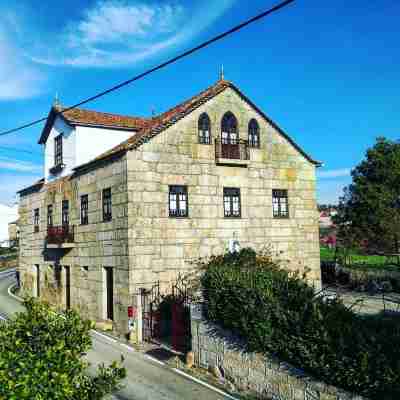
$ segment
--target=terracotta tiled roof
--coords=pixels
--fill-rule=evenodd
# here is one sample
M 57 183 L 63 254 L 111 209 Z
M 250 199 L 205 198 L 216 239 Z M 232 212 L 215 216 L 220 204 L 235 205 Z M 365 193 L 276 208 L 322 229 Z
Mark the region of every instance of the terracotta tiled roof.
M 220 93 L 228 87 L 232 85 L 229 81 L 219 80 L 217 83 L 197 95 L 175 107 L 151 119 L 147 125 L 137 133 L 125 141 L 108 151 L 102 154 L 88 164 L 100 160 L 122 151 L 136 148 L 165 129 L 177 122 L 192 111 Z M 78 169 L 85 166 L 79 166 Z
M 247 102 L 256 110 L 283 136 L 308 160 L 318 166 L 322 164 L 314 160 L 297 145 L 289 136 L 241 92 L 232 82 L 225 80 L 220 80 L 208 88 L 197 95 L 160 115 L 148 120 L 142 129 L 125 141 L 86 164 L 77 167 L 75 170 L 83 169 L 91 164 L 128 150 L 136 148 L 161 132 L 174 124 L 194 110 L 228 88 L 232 88 Z
M 137 130 L 144 128 L 149 122 L 149 120 L 144 118 L 127 116 L 100 112 L 75 108 L 62 113 L 63 116 L 69 123 L 74 124 L 90 125 Z M 66 108 L 56 107 L 56 111 L 61 112 Z

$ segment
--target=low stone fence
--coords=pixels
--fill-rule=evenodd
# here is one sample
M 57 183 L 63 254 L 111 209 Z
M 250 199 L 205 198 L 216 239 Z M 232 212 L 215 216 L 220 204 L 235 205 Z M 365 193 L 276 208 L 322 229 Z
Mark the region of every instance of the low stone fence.
M 391 291 L 400 292 L 400 269 L 380 267 L 372 268 L 365 267 L 361 264 L 355 264 L 352 266 L 342 266 L 333 262 L 321 262 L 321 272 L 322 282 L 325 284 L 333 284 L 338 283 L 362 291 L 367 291 L 372 290 L 376 287 L 384 286 L 387 291 Z
M 221 378 L 232 384 L 240 391 L 253 392 L 267 399 L 292 400 L 361 400 L 365 398 L 347 392 L 313 379 L 301 370 L 270 356 L 265 356 L 261 354 L 247 352 L 244 342 L 231 333 L 222 329 L 216 325 L 208 322 L 203 317 L 201 304 L 191 305 L 191 322 L 192 344 L 196 366 L 216 371 L 221 374 Z

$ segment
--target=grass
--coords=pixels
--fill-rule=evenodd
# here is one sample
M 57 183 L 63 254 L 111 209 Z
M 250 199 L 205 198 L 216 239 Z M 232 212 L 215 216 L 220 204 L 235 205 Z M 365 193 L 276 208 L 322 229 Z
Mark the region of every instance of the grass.
M 362 268 L 382 268 L 389 269 L 396 268 L 395 264 L 395 259 L 389 257 L 377 255 L 366 255 L 360 254 L 355 251 L 351 252 L 351 265 Z M 324 262 L 334 261 L 335 257 L 335 249 L 331 249 L 327 247 L 321 246 L 320 249 L 320 253 L 321 261 Z M 340 257 L 342 253 L 338 252 L 338 256 Z

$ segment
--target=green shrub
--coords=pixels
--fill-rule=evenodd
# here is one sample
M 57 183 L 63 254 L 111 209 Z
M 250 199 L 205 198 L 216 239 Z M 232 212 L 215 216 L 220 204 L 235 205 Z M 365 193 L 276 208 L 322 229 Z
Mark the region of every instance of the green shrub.
M 313 288 L 307 285 L 302 275 L 288 272 L 272 261 L 268 255 L 256 255 L 253 250 L 245 249 L 238 254 L 212 257 L 208 262 L 204 263 L 205 271 L 201 279 L 208 318 L 226 328 L 234 331 L 247 341 L 249 350 L 273 354 L 302 368 L 328 383 L 368 396 L 383 399 L 400 395 L 400 325 L 392 320 L 363 318 L 356 315 L 337 300 L 327 302 L 315 295 Z
M 11 399 L 99 400 L 116 389 L 126 373 L 124 368 L 115 362 L 110 367 L 99 366 L 96 375 L 89 376 L 87 372 L 88 363 L 83 358 L 91 346 L 90 328 L 91 322 L 82 320 L 76 312 L 70 310 L 66 313 L 65 318 L 51 311 L 49 306 L 30 299 L 25 302 L 27 312 L 18 314 L 16 318 L 0 325 L 0 399 Z

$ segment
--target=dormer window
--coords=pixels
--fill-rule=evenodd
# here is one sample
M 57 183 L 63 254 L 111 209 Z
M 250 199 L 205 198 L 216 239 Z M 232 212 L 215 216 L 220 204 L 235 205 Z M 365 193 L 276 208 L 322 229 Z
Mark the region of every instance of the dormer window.
M 55 166 L 59 166 L 63 164 L 63 135 L 61 134 L 55 137 L 55 143 L 54 160 L 54 164 Z

